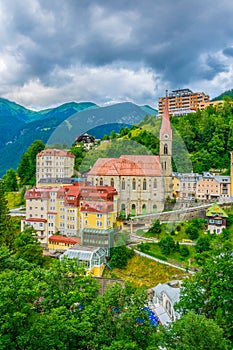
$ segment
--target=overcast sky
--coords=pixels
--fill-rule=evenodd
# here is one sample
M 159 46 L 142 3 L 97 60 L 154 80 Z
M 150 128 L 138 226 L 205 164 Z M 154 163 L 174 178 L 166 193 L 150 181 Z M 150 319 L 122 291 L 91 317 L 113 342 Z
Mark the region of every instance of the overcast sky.
M 195 91 L 203 91 L 213 97 L 228 89 L 233 88 L 233 0 L 227 0 L 71 0 L 0 0 L 0 96 L 12 100 L 25 106 L 39 109 L 71 101 L 90 101 L 102 105 L 115 102 L 130 101 L 141 105 L 146 103 L 156 108 L 159 97 L 164 95 L 165 89 L 189 88 Z

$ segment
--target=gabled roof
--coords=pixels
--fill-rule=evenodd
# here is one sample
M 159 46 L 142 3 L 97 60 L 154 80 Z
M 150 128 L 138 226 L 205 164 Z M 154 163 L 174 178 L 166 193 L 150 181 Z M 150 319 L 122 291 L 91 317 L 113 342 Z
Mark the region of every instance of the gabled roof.
M 147 155 L 123 155 L 118 158 L 99 158 L 87 175 L 118 176 L 162 176 L 162 169 L 159 156 Z
M 224 210 L 215 202 L 211 207 L 207 209 L 206 214 L 207 217 L 211 217 L 218 216 L 222 217 L 227 218 L 228 216 Z
M 178 288 L 172 287 L 165 283 L 166 284 L 161 284 L 160 282 L 157 286 L 152 288 L 159 299 L 162 299 L 162 293 L 164 292 L 168 296 L 172 303 L 173 304 L 179 301 L 180 293 L 180 288 Z

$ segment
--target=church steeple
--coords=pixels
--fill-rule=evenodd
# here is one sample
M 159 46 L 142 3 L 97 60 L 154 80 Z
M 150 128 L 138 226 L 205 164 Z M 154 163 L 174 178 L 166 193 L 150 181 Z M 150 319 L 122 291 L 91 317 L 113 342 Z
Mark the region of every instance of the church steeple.
M 166 95 L 164 103 L 164 113 L 163 113 L 161 126 L 160 133 L 160 161 L 162 168 L 164 178 L 165 190 L 165 197 L 171 197 L 172 195 L 172 129 L 170 124 L 169 109 L 169 103 L 168 92 L 166 89 Z

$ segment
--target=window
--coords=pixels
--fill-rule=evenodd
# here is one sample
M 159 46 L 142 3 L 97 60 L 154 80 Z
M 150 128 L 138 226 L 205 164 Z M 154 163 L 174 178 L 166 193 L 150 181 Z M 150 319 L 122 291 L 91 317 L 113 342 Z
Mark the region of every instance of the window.
M 153 213 L 156 213 L 157 211 L 157 207 L 155 203 L 153 206 Z
M 136 190 L 136 182 L 135 178 L 133 178 L 132 183 L 132 190 Z
M 99 185 L 102 186 L 103 186 L 103 178 L 101 177 L 99 181 Z
M 114 187 L 114 179 L 112 177 L 110 181 L 110 186 Z
M 125 190 L 125 179 L 123 177 L 122 182 L 122 187 L 121 185 L 122 190 Z
M 147 189 L 147 185 L 145 177 L 143 180 L 143 190 L 146 190 Z
M 143 204 L 142 207 L 142 214 L 146 214 L 146 204 Z
M 96 214 L 97 218 L 102 218 L 102 214 Z
M 167 155 L 168 153 L 168 145 L 166 143 L 164 146 L 164 154 Z
M 136 205 L 134 204 L 132 204 L 131 215 L 135 215 L 136 213 Z
M 157 181 L 158 180 L 154 179 L 154 184 L 153 185 L 154 189 L 157 189 Z
M 102 227 L 102 222 L 101 221 L 97 221 L 96 223 L 97 227 Z

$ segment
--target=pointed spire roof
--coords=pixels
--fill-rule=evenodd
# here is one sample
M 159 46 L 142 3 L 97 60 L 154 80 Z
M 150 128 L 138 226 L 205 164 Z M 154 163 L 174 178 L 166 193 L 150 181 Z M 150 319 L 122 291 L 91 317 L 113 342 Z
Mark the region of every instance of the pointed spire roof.
M 169 109 L 168 96 L 168 90 L 166 90 L 165 104 L 164 108 L 164 112 L 162 118 L 162 122 L 160 132 L 160 140 L 162 136 L 163 137 L 164 134 L 168 134 L 169 137 L 173 136 L 172 135 L 172 131 L 170 123 Z

